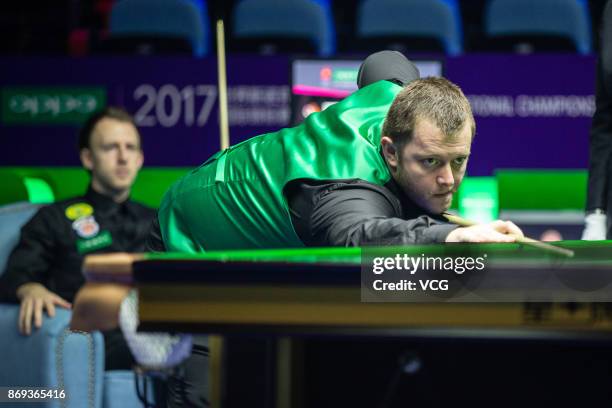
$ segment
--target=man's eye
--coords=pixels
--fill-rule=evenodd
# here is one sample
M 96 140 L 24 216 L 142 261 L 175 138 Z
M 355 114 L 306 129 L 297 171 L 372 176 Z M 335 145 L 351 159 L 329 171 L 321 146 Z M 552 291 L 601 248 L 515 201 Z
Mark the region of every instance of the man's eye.
M 467 158 L 465 157 L 461 157 L 454 159 L 453 162 L 455 165 L 460 166 L 464 164 Z
M 431 168 L 436 166 L 441 162 L 437 159 L 433 158 L 428 158 L 423 160 L 422 161 L 423 165 L 428 168 Z
M 110 145 L 104 145 L 102 146 L 102 150 L 107 152 L 110 151 L 111 151 L 117 148 L 117 145 L 112 144 Z

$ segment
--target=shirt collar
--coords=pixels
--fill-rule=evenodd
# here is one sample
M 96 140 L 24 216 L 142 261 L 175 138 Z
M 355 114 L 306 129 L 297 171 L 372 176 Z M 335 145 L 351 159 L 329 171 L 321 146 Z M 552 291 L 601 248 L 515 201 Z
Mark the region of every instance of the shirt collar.
M 90 184 L 85 195 L 85 197 L 94 207 L 97 212 L 108 213 L 121 210 L 122 207 L 129 211 L 131 206 L 130 200 L 128 199 L 123 202 L 119 203 L 115 202 L 111 197 L 104 195 L 94 190 Z

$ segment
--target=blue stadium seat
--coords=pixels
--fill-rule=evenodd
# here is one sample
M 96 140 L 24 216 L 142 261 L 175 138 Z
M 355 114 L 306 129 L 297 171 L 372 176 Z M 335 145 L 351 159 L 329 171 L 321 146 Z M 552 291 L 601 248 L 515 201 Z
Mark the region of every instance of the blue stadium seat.
M 457 55 L 463 52 L 463 35 L 459 7 L 456 0 L 364 0 L 359 6 L 356 29 L 358 39 L 370 39 L 383 38 L 391 42 L 403 42 L 406 51 L 414 50 L 420 39 L 433 39 L 441 45 L 442 51 L 449 55 Z
M 236 51 L 245 51 L 244 47 L 240 48 L 240 44 L 250 40 L 275 43 L 290 42 L 296 47 L 296 51 L 290 48 L 279 50 L 290 52 L 303 51 L 299 47 L 311 45 L 315 53 L 320 56 L 331 56 L 335 51 L 335 31 L 329 2 L 324 0 L 243 0 L 235 5 L 233 12 L 233 27 L 232 38 L 233 44 L 229 47 Z
M 587 1 L 583 0 L 488 0 L 484 22 L 486 35 L 493 41 L 501 42 L 506 38 L 514 37 L 537 44 L 538 38 L 557 37 L 571 43 L 576 51 L 581 54 L 588 54 L 592 52 L 592 44 L 591 25 Z M 537 51 L 544 50 L 553 51 L 552 42 L 539 47 Z
M 209 30 L 205 0 L 122 0 L 115 3 L 111 12 L 109 27 L 109 32 L 111 39 L 137 38 L 178 39 L 189 43 L 194 55 L 200 57 L 205 56 L 209 51 Z M 112 46 L 121 45 L 119 41 Z

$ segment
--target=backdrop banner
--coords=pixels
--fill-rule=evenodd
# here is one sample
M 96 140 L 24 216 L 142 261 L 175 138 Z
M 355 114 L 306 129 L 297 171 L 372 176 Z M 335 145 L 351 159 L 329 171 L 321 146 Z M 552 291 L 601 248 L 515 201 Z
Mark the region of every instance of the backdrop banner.
M 216 63 L 214 58 L 196 59 L 177 57 L 95 57 L 78 59 L 38 57 L 0 58 L 0 164 L 5 165 L 79 165 L 75 150 L 78 127 L 90 113 L 107 104 L 122 105 L 134 114 L 141 131 L 147 166 L 197 166 L 219 149 L 218 98 Z M 568 54 L 523 56 L 509 55 L 477 55 L 443 58 L 446 76 L 461 86 L 472 104 L 477 124 L 477 130 L 467 174 L 474 176 L 490 176 L 495 168 L 587 168 L 589 129 L 594 108 L 595 58 Z M 252 136 L 277 130 L 288 125 L 291 118 L 290 70 L 291 59 L 287 57 L 228 56 L 229 114 L 231 142 L 235 144 Z

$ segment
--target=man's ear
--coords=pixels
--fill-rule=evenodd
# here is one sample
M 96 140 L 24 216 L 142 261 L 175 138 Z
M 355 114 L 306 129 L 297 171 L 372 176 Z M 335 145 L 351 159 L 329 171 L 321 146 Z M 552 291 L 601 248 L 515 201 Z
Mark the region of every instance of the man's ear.
M 396 171 L 399 164 L 399 153 L 396 146 L 391 138 L 387 136 L 382 136 L 381 141 L 381 147 L 383 155 L 388 165 L 393 172 Z
M 93 169 L 93 159 L 92 155 L 91 150 L 87 148 L 84 148 L 80 150 L 80 159 L 82 164 L 84 168 L 90 171 L 94 170 Z

